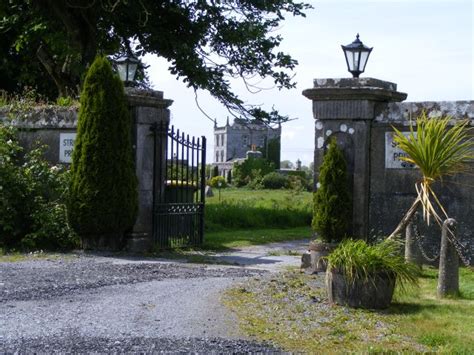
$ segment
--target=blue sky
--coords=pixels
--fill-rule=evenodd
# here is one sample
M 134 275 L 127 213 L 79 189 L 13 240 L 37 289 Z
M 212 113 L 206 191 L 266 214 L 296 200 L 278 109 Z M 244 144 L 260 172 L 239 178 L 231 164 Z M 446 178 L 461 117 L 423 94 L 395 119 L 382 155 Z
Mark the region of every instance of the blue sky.
M 250 103 L 260 104 L 267 108 L 274 106 L 283 114 L 299 119 L 282 125 L 282 160 L 296 161 L 299 157 L 306 166 L 313 159 L 314 139 L 314 123 L 310 101 L 300 94 L 303 90 L 312 86 L 313 79 L 349 77 L 340 45 L 352 42 L 358 32 L 363 43 L 374 48 L 369 59 L 364 76 L 398 83 L 398 90 L 409 94 L 407 101 L 474 100 L 474 8 L 471 0 L 404 0 L 392 1 L 322 0 L 318 1 L 307 1 L 315 8 L 307 12 L 307 18 L 296 18 L 288 17 L 279 30 L 284 39 L 281 49 L 290 54 L 300 62 L 294 73 L 298 89 L 280 91 L 276 89 L 263 91 L 254 95 L 248 93 L 240 82 L 234 82 L 235 91 Z M 212 162 L 213 142 L 213 123 L 200 112 L 195 103 L 194 92 L 167 72 L 168 64 L 163 59 L 147 56 L 145 60 L 151 66 L 148 70 L 154 89 L 164 91 L 165 97 L 174 100 L 171 110 L 173 124 L 187 133 L 197 136 L 205 135 L 208 139 L 208 162 Z M 209 116 L 216 118 L 219 124 L 224 124 L 229 114 L 221 104 L 204 92 L 199 92 L 199 103 Z M 262 86 L 272 86 L 263 82 Z

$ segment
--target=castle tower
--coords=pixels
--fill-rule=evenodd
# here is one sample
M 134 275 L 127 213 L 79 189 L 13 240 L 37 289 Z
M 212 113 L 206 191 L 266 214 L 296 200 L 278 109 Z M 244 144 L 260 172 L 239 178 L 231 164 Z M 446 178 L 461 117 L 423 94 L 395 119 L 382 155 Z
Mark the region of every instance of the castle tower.
M 220 127 L 215 124 L 214 131 L 214 144 L 213 165 L 218 165 L 219 175 L 223 176 L 227 176 L 227 172 L 232 169 L 235 162 L 245 160 L 247 152 L 254 146 L 263 153 L 264 158 L 268 149 L 268 143 L 272 140 L 281 138 L 281 124 L 276 127 L 271 127 L 259 121 L 253 121 L 249 122 L 243 119 L 235 119 L 231 125 L 228 117 L 225 125 Z

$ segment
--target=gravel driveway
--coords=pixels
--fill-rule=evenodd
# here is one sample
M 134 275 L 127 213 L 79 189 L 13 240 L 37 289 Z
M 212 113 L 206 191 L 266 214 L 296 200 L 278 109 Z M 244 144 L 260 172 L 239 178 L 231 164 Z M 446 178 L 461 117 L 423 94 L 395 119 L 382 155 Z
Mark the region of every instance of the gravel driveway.
M 220 292 L 235 282 L 266 271 L 234 267 L 197 265 L 142 260 L 95 257 L 81 255 L 50 260 L 27 261 L 12 263 L 0 263 L 0 351 L 5 352 L 122 352 L 225 353 L 272 352 L 277 350 L 268 345 L 248 341 L 239 332 L 236 319 L 220 304 Z

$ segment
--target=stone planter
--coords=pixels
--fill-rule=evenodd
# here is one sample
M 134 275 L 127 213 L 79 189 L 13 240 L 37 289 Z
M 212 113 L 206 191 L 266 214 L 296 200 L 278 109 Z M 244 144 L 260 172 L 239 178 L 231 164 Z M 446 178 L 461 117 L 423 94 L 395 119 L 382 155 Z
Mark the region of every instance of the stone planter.
M 326 284 L 328 296 L 330 302 L 355 308 L 380 309 L 388 308 L 391 302 L 393 296 L 395 284 L 395 279 L 389 277 L 387 273 L 380 272 L 374 275 L 374 277 L 368 280 L 357 280 L 352 283 L 348 283 L 342 273 L 334 270 L 327 270 L 326 275 Z
M 338 245 L 335 243 L 327 243 L 316 241 L 310 241 L 308 249 L 310 253 L 311 263 L 311 268 L 313 272 L 325 272 L 327 267 L 327 261 L 323 258 L 330 254 Z

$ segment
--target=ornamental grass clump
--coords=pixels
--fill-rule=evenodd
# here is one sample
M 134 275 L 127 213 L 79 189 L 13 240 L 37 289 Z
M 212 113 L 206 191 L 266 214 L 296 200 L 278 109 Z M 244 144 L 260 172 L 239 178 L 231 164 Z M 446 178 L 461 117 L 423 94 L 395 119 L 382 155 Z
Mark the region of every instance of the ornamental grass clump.
M 400 243 L 393 240 L 385 240 L 377 244 L 371 245 L 362 240 L 345 240 L 327 257 L 328 265 L 328 270 L 338 272 L 342 274 L 348 283 L 354 283 L 359 280 L 369 282 L 373 282 L 378 275 L 384 274 L 390 278 L 395 280 L 403 290 L 407 285 L 416 285 L 420 274 L 419 268 L 414 264 L 405 262 L 404 258 L 400 254 Z

